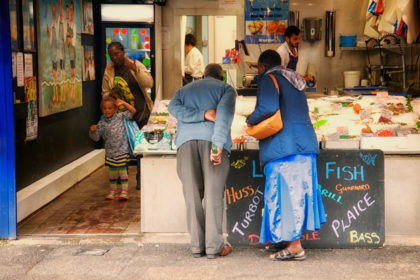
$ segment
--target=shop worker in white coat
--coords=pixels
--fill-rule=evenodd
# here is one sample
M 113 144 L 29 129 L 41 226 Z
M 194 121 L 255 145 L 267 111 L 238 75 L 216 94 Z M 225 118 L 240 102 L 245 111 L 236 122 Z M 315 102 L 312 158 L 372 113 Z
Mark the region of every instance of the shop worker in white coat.
M 184 71 L 183 86 L 195 80 L 203 79 L 204 69 L 204 62 L 203 57 L 200 51 L 195 47 L 197 40 L 193 34 L 187 34 L 185 37 L 185 43 L 184 48 L 186 55 L 184 67 Z
M 296 71 L 296 67 L 298 60 L 298 48 L 300 41 L 300 31 L 298 27 L 294 26 L 289 26 L 285 31 L 285 41 L 277 50 L 281 58 L 281 65 L 289 69 Z

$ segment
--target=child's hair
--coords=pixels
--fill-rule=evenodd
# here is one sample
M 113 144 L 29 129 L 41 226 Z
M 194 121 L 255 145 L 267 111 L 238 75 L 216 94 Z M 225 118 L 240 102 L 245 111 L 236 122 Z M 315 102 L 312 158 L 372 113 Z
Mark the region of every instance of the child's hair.
M 115 105 L 116 98 L 110 94 L 106 94 L 108 95 L 104 95 L 101 102 L 100 107 L 102 111 L 103 108 L 103 103 L 106 102 L 111 102 Z
M 113 97 L 116 101 L 117 98 L 119 98 L 119 94 L 118 93 L 115 89 L 116 88 L 112 88 L 109 93 L 109 96 Z

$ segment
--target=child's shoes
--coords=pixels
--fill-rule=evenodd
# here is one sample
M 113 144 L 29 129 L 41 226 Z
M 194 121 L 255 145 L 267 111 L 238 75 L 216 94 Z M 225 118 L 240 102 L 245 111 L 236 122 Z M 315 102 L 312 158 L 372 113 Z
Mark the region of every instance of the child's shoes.
M 120 200 L 128 200 L 128 191 L 122 191 L 119 197 Z
M 115 197 L 115 191 L 110 191 L 110 192 L 106 197 L 105 199 L 108 200 L 113 200 Z

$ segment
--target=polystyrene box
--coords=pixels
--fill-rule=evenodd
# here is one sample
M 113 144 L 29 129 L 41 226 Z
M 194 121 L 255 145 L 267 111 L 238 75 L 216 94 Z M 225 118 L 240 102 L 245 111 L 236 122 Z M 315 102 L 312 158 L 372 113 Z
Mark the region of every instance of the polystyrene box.
M 357 139 L 353 139 L 347 140 L 341 139 L 343 140 L 326 140 L 321 142 L 321 148 L 324 149 L 359 149 L 360 143 L 361 142 Z
M 420 152 L 420 134 L 413 134 L 403 137 L 361 137 L 360 144 L 360 149 L 380 149 L 386 152 Z

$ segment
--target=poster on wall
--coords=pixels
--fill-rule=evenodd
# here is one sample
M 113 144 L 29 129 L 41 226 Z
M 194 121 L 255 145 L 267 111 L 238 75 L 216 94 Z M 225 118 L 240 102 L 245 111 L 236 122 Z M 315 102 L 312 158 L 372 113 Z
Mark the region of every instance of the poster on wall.
M 94 33 L 93 15 L 92 4 L 92 0 L 82 0 L 82 11 L 81 15 L 82 21 L 82 33 L 93 35 Z
M 39 79 L 39 114 L 41 117 L 68 110 L 74 108 L 82 106 L 82 70 L 81 47 L 81 39 L 80 0 L 39 0 L 39 48 L 38 57 Z
M 27 107 L 26 130 L 26 134 L 25 141 L 31 141 L 37 139 L 38 125 L 38 112 L 37 99 L 36 88 L 37 90 L 36 81 L 36 77 L 25 77 L 25 99 L 27 102 Z
M 15 78 L 16 78 L 17 74 L 17 63 L 16 52 L 12 52 L 12 77 Z
M 11 42 L 11 46 L 12 50 L 17 50 L 18 48 L 18 41 L 17 22 L 17 13 L 16 0 L 9 0 L 9 6 L 10 22 Z
M 94 57 L 94 53 L 93 46 L 84 46 L 82 47 L 83 51 L 83 81 L 88 81 L 95 80 L 95 70 Z
M 22 3 L 22 12 L 23 34 L 23 44 L 24 50 L 29 51 L 33 51 L 36 49 L 35 42 L 35 27 L 34 20 L 35 22 L 34 13 L 34 1 L 32 0 L 23 0 Z
M 284 34 L 286 27 L 287 29 L 289 14 L 289 0 L 245 0 L 245 40 L 247 44 L 276 44 L 284 42 Z
M 35 100 L 36 101 L 31 101 L 27 103 L 28 109 L 27 107 L 27 111 L 26 130 L 26 134 L 25 141 L 32 141 L 36 139 L 37 139 L 38 127 L 38 110 L 37 101 Z
M 25 87 L 24 85 L 25 97 L 25 101 L 29 102 L 32 101 L 36 101 L 36 76 L 32 76 L 34 77 L 25 77 L 24 81 Z

